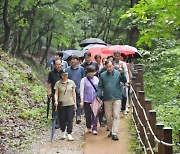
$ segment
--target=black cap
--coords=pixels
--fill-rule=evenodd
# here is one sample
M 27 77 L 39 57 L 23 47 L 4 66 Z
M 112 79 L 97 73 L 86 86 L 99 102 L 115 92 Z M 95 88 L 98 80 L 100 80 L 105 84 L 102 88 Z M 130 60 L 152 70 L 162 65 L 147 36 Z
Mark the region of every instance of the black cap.
M 68 73 L 67 69 L 63 69 L 61 74 L 68 74 Z

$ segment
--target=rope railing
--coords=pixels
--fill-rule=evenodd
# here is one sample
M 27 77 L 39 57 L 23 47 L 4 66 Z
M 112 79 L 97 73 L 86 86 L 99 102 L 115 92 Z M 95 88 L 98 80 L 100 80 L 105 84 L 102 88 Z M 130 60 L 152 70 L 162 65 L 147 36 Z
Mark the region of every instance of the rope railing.
M 132 115 L 132 119 L 134 123 L 137 134 L 141 144 L 143 146 L 145 154 L 147 154 L 145 145 L 144 144 L 140 136 L 140 132 L 137 127 L 135 120 L 133 116 L 133 113 Z M 135 112 L 133 110 L 132 108 L 132 112 Z
M 149 141 L 148 136 L 146 132 L 146 131 L 145 127 L 140 119 L 140 116 L 139 118 L 138 113 L 135 106 L 133 102 L 132 101 L 133 111 L 135 111 L 135 113 L 141 126 L 142 126 L 146 139 L 148 143 L 149 148 L 152 154 L 154 154 L 153 150 Z
M 146 121 L 149 129 L 156 142 L 160 143 L 166 146 L 173 146 L 178 145 L 179 147 L 180 144 L 179 143 L 173 144 L 175 143 L 168 143 L 158 139 L 153 131 L 148 119 L 144 108 L 143 107 L 140 103 L 138 99 L 135 91 L 131 85 L 132 92 L 134 93 L 135 100 L 136 98 L 137 103 L 142 110 Z M 141 121 L 139 121 L 140 119 L 138 115 L 139 114 L 136 114 L 139 120 L 137 120 L 141 123 L 140 124 L 143 128 L 144 129 L 145 128 Z M 135 105 L 134 104 L 132 100 L 133 107 L 136 109 Z M 145 137 L 147 134 L 148 133 L 145 133 Z

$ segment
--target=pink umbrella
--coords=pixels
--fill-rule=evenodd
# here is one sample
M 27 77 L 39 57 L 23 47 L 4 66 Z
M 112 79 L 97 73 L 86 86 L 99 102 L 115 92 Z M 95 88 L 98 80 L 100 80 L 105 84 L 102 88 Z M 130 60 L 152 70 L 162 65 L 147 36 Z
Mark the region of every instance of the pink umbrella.
M 90 103 L 90 105 L 95 117 L 96 117 L 99 112 L 102 105 L 102 101 L 98 98 L 95 98 L 95 99 L 91 105 Z
M 92 59 L 94 60 L 94 56 L 97 54 L 100 54 L 102 58 L 107 58 L 108 56 L 112 56 L 115 50 L 116 51 L 120 51 L 120 53 L 122 53 L 126 55 L 132 55 L 132 57 L 136 54 L 137 50 L 135 47 L 133 47 L 126 45 L 110 45 L 112 46 L 98 47 L 93 47 L 88 50 L 89 53 L 90 51 Z

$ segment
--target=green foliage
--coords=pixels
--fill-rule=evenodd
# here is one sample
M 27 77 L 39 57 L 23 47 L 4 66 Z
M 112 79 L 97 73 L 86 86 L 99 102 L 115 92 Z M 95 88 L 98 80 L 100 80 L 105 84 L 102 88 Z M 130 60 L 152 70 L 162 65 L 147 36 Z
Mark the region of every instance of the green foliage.
M 30 88 L 32 89 L 31 92 L 33 96 L 33 99 L 38 102 L 40 102 L 44 97 L 45 99 L 46 93 L 46 89 L 45 91 L 44 86 L 37 84 L 38 85 L 34 85 Z
M 151 53 L 147 51 L 143 51 L 144 53 L 145 59 L 140 61 L 145 64 L 145 71 L 144 80 L 145 90 L 147 98 L 153 99 L 152 100 L 153 104 L 153 108 L 157 111 L 157 119 L 158 123 L 162 123 L 166 126 L 168 127 L 172 127 L 173 131 L 173 141 L 176 142 L 178 141 L 178 137 L 180 125 L 180 120 L 176 117 L 180 117 L 180 90 L 179 86 L 180 76 L 180 47 L 176 47 L 175 49 L 169 49 L 162 51 L 162 49 L 158 48 L 158 49 Z M 174 149 L 175 153 L 177 151 L 177 147 L 175 147 Z
M 138 28 L 140 31 L 141 36 L 137 43 L 138 46 L 143 44 L 144 43 L 148 45 L 150 48 L 152 45 L 152 43 L 157 42 L 160 38 L 169 39 L 176 39 L 178 36 L 178 31 L 180 27 L 180 20 L 179 22 L 180 14 L 179 5 L 179 1 L 177 0 L 140 0 L 140 2 L 132 8 L 127 11 L 122 17 L 123 18 L 130 18 L 132 22 L 130 23 L 133 25 L 138 25 Z
M 43 73 L 44 69 L 36 66 L 34 70 L 25 63 L 24 62 L 12 57 L 6 53 L 4 53 L 0 50 L 1 57 L 0 64 L 0 87 L 1 91 L 0 98 L 0 119 L 1 123 L 0 132 L 4 139 L 5 137 L 5 142 L 11 150 L 15 151 L 22 148 L 26 148 L 29 146 L 33 136 L 37 133 L 37 128 L 41 128 L 50 123 L 46 119 L 44 123 L 42 119 L 46 116 L 45 115 L 46 106 L 44 102 L 46 96 L 46 92 L 45 88 L 40 80 Z M 9 132 L 8 134 L 5 132 Z M 37 72 L 33 71 L 36 70 Z M 15 153 L 17 152 L 12 152 Z

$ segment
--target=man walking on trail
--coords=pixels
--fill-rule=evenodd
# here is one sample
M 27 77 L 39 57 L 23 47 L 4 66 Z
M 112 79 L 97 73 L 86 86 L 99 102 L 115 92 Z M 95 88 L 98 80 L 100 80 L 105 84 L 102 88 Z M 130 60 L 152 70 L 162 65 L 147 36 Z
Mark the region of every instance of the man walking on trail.
M 103 72 L 100 77 L 98 87 L 97 97 L 103 98 L 102 99 L 104 100 L 105 112 L 106 117 L 107 121 L 107 125 L 110 131 L 110 133 L 108 136 L 108 137 L 112 137 L 113 140 L 119 140 L 118 135 L 119 122 L 120 110 L 121 103 L 122 97 L 122 87 L 121 82 L 125 83 L 126 81 L 126 76 L 125 78 L 123 71 L 122 73 L 122 69 L 118 71 L 114 69 L 114 64 L 112 61 L 108 60 L 105 62 L 106 70 L 108 71 Z
M 53 62 L 54 65 L 54 69 L 53 70 L 49 72 L 48 77 L 48 97 L 51 97 L 52 95 L 52 116 L 54 112 L 55 111 L 54 102 L 55 101 L 54 98 L 55 91 L 54 87 L 56 82 L 60 80 L 61 76 L 61 72 L 62 68 L 61 63 L 61 59 L 57 59 L 59 58 L 55 59 Z M 56 127 L 56 128 L 60 127 L 58 125 L 60 124 L 57 124 Z
M 67 70 L 69 75 L 69 79 L 73 80 L 75 82 L 76 86 L 75 93 L 76 91 L 76 101 L 77 105 L 76 116 L 76 122 L 77 124 L 81 123 L 81 113 L 80 98 L 80 82 L 83 77 L 85 77 L 85 71 L 83 67 L 79 65 L 79 58 L 77 56 L 73 55 L 70 58 L 70 65 L 71 66 L 67 67 Z

